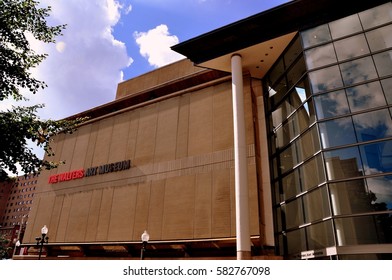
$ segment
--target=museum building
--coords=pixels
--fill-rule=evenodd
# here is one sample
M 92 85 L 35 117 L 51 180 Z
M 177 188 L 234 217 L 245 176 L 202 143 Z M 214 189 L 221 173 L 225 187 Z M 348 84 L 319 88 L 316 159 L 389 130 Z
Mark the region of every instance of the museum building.
M 138 259 L 141 254 L 147 259 L 392 259 L 392 1 L 376 1 L 296 0 L 279 6 L 181 43 L 171 48 L 188 58 L 118 84 L 116 100 L 71 117 L 91 117 L 75 133 L 54 137 L 53 149 L 57 152 L 52 161 L 65 160 L 65 164 L 56 169 L 42 173 L 22 245 L 28 248 L 29 258 L 37 254 L 36 238 L 41 236 L 41 226 L 47 225 L 49 241 L 44 247 L 44 258 L 77 258 L 81 259 L 110 258 Z M 147 244 L 142 245 L 141 234 L 146 230 L 151 238 Z

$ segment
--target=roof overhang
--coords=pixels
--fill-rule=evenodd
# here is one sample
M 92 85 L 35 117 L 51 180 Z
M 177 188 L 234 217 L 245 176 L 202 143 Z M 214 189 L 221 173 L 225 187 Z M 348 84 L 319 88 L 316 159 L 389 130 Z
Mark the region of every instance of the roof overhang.
M 375 0 L 369 1 L 359 0 L 295 0 L 223 27 L 186 41 L 172 47 L 173 50 L 185 56 L 197 65 L 231 72 L 227 65 L 230 57 L 234 53 L 240 53 L 245 60 L 244 66 L 255 67 L 254 62 L 250 63 L 248 59 L 248 55 L 256 54 L 255 59 L 261 61 L 260 56 L 272 51 L 276 54 L 278 49 L 269 49 L 270 45 L 275 46 L 277 42 L 287 47 L 287 40 L 296 32 L 328 22 L 371 8 L 390 1 L 382 0 Z M 259 73 L 256 77 L 261 77 Z

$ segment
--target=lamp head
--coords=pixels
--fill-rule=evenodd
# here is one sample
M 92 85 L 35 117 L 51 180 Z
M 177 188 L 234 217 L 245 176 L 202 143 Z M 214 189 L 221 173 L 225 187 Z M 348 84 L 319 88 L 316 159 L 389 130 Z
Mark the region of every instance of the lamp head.
M 46 225 L 44 225 L 41 230 L 41 234 L 44 235 L 46 235 L 48 233 L 48 229 Z
M 142 242 L 148 242 L 150 237 L 146 230 L 144 230 L 143 235 L 142 233 L 141 238 Z

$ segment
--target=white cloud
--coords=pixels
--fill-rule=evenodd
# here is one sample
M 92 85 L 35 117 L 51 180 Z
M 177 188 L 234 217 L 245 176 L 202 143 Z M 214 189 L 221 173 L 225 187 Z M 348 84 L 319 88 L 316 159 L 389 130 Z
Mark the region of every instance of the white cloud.
M 128 14 L 132 11 L 132 7 L 133 8 L 131 4 L 125 9 L 125 14 Z
M 136 41 L 140 48 L 140 54 L 144 57 L 148 59 L 149 64 L 155 67 L 160 67 L 178 60 L 184 58 L 183 56 L 171 50 L 170 47 L 178 43 L 179 41 L 176 35 L 170 35 L 167 25 L 161 24 L 155 28 L 150 30 L 146 32 L 135 32 L 134 37 Z
M 119 22 L 121 14 L 119 9 L 123 8 L 117 0 L 96 0 L 92 1 L 66 0 L 53 1 L 49 0 L 43 0 L 41 4 L 52 7 L 52 12 L 49 20 L 52 25 L 61 24 L 68 24 L 62 36 L 58 37 L 56 44 L 45 45 L 32 39 L 31 46 L 40 53 L 49 53 L 48 57 L 38 68 L 33 70 L 33 74 L 40 80 L 46 81 L 48 88 L 36 95 L 29 97 L 33 103 L 42 103 L 46 105 L 41 116 L 46 119 L 57 119 L 69 116 L 113 100 L 118 83 L 122 80 L 123 74 L 121 69 L 127 67 L 134 61 L 128 56 L 125 44 L 115 39 L 113 35 L 113 27 Z

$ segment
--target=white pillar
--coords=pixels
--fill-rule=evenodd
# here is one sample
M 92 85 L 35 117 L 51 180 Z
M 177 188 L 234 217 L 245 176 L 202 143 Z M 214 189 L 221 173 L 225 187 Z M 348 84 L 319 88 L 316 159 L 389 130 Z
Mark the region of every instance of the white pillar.
M 231 57 L 232 77 L 232 88 L 233 110 L 234 136 L 235 171 L 235 190 L 236 212 L 236 224 L 237 246 L 237 259 L 251 259 L 250 231 L 249 230 L 249 202 L 247 176 L 247 149 L 245 133 L 245 120 L 244 107 L 243 84 L 242 59 L 240 55 L 236 54 Z

